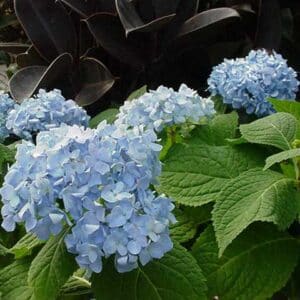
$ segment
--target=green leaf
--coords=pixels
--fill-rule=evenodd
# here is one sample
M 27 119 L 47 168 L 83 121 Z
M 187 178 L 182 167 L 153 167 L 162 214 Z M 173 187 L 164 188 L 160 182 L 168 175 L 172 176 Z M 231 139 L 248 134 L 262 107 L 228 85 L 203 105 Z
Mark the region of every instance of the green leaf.
M 91 284 L 87 279 L 85 275 L 86 271 L 81 269 L 79 269 L 73 274 L 60 290 L 60 295 L 68 296 L 72 296 L 83 295 L 91 293 Z
M 292 114 L 297 120 L 300 120 L 300 103 L 295 101 L 284 100 L 274 99 L 268 99 L 269 103 L 270 101 L 274 108 L 277 112 L 284 112 Z
M 170 149 L 164 161 L 162 174 L 160 178 L 160 185 L 158 188 L 159 191 L 165 193 L 171 197 L 177 202 L 189 206 L 199 206 L 214 201 L 221 189 L 225 186 L 227 182 L 236 177 L 243 172 L 250 169 L 264 165 L 264 155 L 257 150 L 248 145 L 242 145 L 233 147 L 229 146 L 213 146 L 202 144 L 181 145 L 177 144 Z
M 264 169 L 265 170 L 269 168 L 275 164 L 286 160 L 295 158 L 300 156 L 300 148 L 298 148 L 296 149 L 286 150 L 268 157 L 266 160 L 266 163 Z
M 239 126 L 243 138 L 247 140 L 251 143 L 262 144 L 274 146 L 278 148 L 283 150 L 287 150 L 291 149 L 290 143 L 295 139 L 297 130 L 297 121 L 293 115 L 286 113 L 277 113 L 272 115 L 255 121 L 249 124 Z
M 35 235 L 31 233 L 28 233 L 24 236 L 10 249 L 9 250 L 10 253 L 14 254 L 16 259 L 19 259 L 29 255 L 31 255 L 33 249 L 43 244 L 44 244 L 44 242 L 38 239 Z
M 193 138 L 190 141 L 191 144 L 206 144 L 216 146 L 221 146 L 227 144 L 227 139 L 231 139 L 235 137 L 236 132 L 238 124 L 238 116 L 236 112 L 232 112 L 232 113 L 224 115 L 216 115 L 207 125 L 197 126 L 194 130 L 192 134 Z
M 37 299 L 42 300 L 52 300 L 56 299 L 60 289 L 66 282 L 76 269 L 77 267 L 74 256 L 67 252 L 64 242 L 64 239 L 69 230 L 65 230 L 57 236 L 50 238 L 45 245 L 32 262 L 28 276 L 29 285 L 34 289 L 34 293 Z
M 227 105 L 223 103 L 223 100 L 221 96 L 215 95 L 217 96 L 211 96 L 211 98 L 214 103 L 214 107 L 217 113 L 222 114 L 224 114 L 226 110 L 227 106 Z
M 184 211 L 177 209 L 179 210 L 175 210 L 175 214 L 177 222 L 170 227 L 170 233 L 172 240 L 182 243 L 186 242 L 192 239 L 196 234 L 197 230 L 197 226 L 196 222 L 192 219 L 190 219 L 188 215 L 184 213 Z
M 119 110 L 114 108 L 110 108 L 112 109 L 108 109 L 100 113 L 96 116 L 90 120 L 90 124 L 89 124 L 91 128 L 96 128 L 99 124 L 100 123 L 105 120 L 108 122 L 106 123 L 110 123 L 110 124 L 114 122 L 118 113 L 119 113 Z
M 277 231 L 271 224 L 261 223 L 257 223 L 252 225 L 231 244 L 226 250 L 222 258 L 218 259 L 218 248 L 212 226 L 208 227 L 196 242 L 193 247 L 192 252 L 199 264 L 207 280 L 209 299 L 213 299 L 214 295 L 223 300 L 262 300 L 269 299 L 274 293 L 282 288 L 286 283 L 297 263 L 299 256 L 299 245 L 295 239 L 289 235 L 285 233 Z
M 173 250 L 165 255 L 162 259 L 153 261 L 146 265 L 128 273 L 121 274 L 116 272 L 112 264 L 107 264 L 101 273 L 92 277 L 92 289 L 97 300 L 117 300 L 124 299 L 147 300 L 202 300 L 206 299 L 206 288 L 205 279 L 200 268 L 195 260 L 189 252 L 183 247 L 176 245 Z
M 1 300 L 16 300 L 18 299 L 23 300 L 27 300 L 32 299 L 32 289 L 28 286 L 27 279 L 27 274 L 29 269 L 30 263 L 30 258 L 18 260 L 7 266 L 0 271 L 0 290 Z
M 12 164 L 14 162 L 15 158 L 15 150 L 11 149 L 7 147 L 2 144 L 0 144 L 0 185 L 2 182 L 3 178 L 5 175 L 8 169 L 8 166 Z
M 138 98 L 145 94 L 147 91 L 147 85 L 145 85 L 143 86 L 132 93 L 131 93 L 127 99 L 129 101 L 133 101 L 131 100 L 136 99 Z
M 218 196 L 213 212 L 213 222 L 219 247 L 219 254 L 221 255 L 229 244 L 246 228 L 252 223 L 256 221 L 260 221 L 271 222 L 277 225 L 281 229 L 287 228 L 293 221 L 296 217 L 298 208 L 296 194 L 295 181 L 285 177 L 282 174 L 268 170 L 263 172 L 259 169 L 253 169 L 243 173 L 232 180 L 228 182 Z

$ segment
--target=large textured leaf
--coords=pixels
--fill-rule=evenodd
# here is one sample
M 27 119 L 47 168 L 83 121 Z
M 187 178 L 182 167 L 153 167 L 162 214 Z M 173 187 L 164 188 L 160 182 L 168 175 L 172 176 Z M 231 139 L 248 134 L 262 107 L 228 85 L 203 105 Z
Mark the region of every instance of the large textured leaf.
M 193 139 L 190 140 L 190 143 L 195 144 L 202 144 L 202 143 L 214 146 L 220 146 L 228 144 L 226 139 L 230 139 L 234 138 L 237 130 L 238 122 L 238 116 L 236 112 L 233 112 L 229 114 L 220 115 L 216 115 L 207 125 L 199 126 L 194 130 L 193 135 Z
M 269 99 L 269 103 L 270 101 L 277 112 L 284 112 L 292 114 L 297 120 L 300 120 L 300 103 L 295 101 L 284 100 L 274 99 Z
M 262 300 L 269 299 L 273 294 L 284 286 L 292 272 L 297 262 L 299 255 L 299 247 L 296 240 L 287 234 L 278 231 L 271 224 L 262 224 L 258 223 L 253 225 L 234 241 L 225 252 L 221 259 L 218 258 L 218 247 L 215 238 L 212 226 L 208 227 L 193 246 L 192 252 L 199 264 L 207 280 L 209 299 L 213 299 L 214 295 L 223 300 Z
M 236 10 L 229 8 L 217 8 L 215 9 L 211 9 L 200 13 L 185 21 L 180 30 L 178 34 L 177 38 L 181 38 L 197 34 L 197 37 L 201 37 L 202 34 L 206 38 L 209 33 L 216 35 L 216 26 L 223 25 L 219 28 L 223 29 L 223 26 L 230 22 L 236 21 L 240 19 L 240 15 Z
M 13 150 L 7 147 L 2 144 L 0 144 L 0 184 L 1 186 L 4 177 L 8 169 L 9 165 L 11 165 L 15 160 L 15 150 Z
M 37 238 L 34 234 L 28 233 L 24 236 L 10 249 L 9 250 L 10 253 L 14 254 L 16 259 L 18 259 L 31 255 L 33 249 L 43 244 L 43 242 Z
M 23 260 L 18 260 L 7 266 L 0 271 L 0 296 L 1 300 L 15 300 L 19 299 L 22 300 L 27 300 L 31 299 L 33 300 L 32 295 L 32 289 L 28 286 L 27 279 L 27 274 L 29 269 L 30 263 L 30 259 L 21 259 Z
M 268 157 L 266 160 L 266 163 L 264 169 L 265 170 L 269 168 L 275 164 L 286 160 L 291 159 L 298 157 L 300 157 L 300 150 L 298 147 L 297 149 L 293 149 L 284 151 L 273 155 Z
M 40 300 L 55 300 L 58 294 L 60 289 L 77 268 L 74 256 L 67 252 L 64 242 L 64 238 L 69 231 L 65 230 L 56 237 L 51 237 L 42 249 L 34 259 L 30 267 L 28 277 L 29 286 L 33 288 L 35 297 Z
M 96 128 L 99 124 L 100 123 L 105 120 L 109 123 L 111 124 L 115 121 L 116 117 L 116 116 L 119 112 L 119 110 L 117 109 L 111 108 L 99 113 L 99 114 L 90 120 L 90 124 L 89 124 L 91 128 Z
M 294 180 L 284 177 L 282 174 L 268 170 L 263 172 L 261 169 L 252 169 L 229 181 L 219 194 L 213 212 L 213 222 L 221 255 L 229 244 L 246 228 L 253 222 L 258 221 L 272 222 L 282 229 L 288 227 L 293 221 L 297 214 L 297 197 L 295 184 Z
M 160 178 L 160 183 L 159 190 L 165 193 L 171 197 L 177 202 L 183 204 L 191 206 L 199 206 L 209 202 L 215 201 L 217 196 L 220 191 L 231 179 L 236 177 L 243 172 L 252 168 L 264 165 L 264 159 L 261 153 L 251 147 L 243 145 L 234 147 L 228 146 L 212 146 L 204 144 L 189 144 L 187 145 L 175 145 L 169 151 L 164 161 L 162 174 Z
M 175 15 L 176 14 L 172 14 L 160 17 L 148 23 L 144 23 L 138 14 L 133 3 L 126 0 L 115 0 L 116 4 L 117 11 L 124 28 L 127 35 L 133 32 L 151 32 L 159 29 L 166 24 L 172 20 Z
M 13 97 L 17 102 L 21 102 L 25 99 L 30 97 L 40 88 L 54 88 L 53 84 L 70 70 L 72 65 L 72 57 L 69 53 L 64 53 L 59 56 L 52 62 L 48 68 L 45 66 L 32 66 L 24 68 L 15 73 L 12 77 L 9 82 L 10 91 Z
M 294 116 L 287 113 L 277 113 L 272 115 L 255 121 L 249 124 L 239 126 L 243 138 L 247 140 L 252 143 L 263 144 L 274 146 L 283 150 L 288 150 L 291 148 L 290 144 L 295 138 L 297 130 L 297 121 Z
M 43 57 L 49 61 L 51 61 L 59 55 L 63 53 L 70 53 L 74 56 L 76 54 L 77 44 L 77 36 L 74 27 L 68 14 L 59 2 L 51 0 L 15 0 L 15 12 L 27 35 L 33 43 L 41 55 Z
M 81 80 L 83 84 L 82 88 L 76 96 L 75 101 L 80 105 L 87 105 L 91 104 L 101 98 L 105 93 L 111 89 L 115 81 L 114 77 L 112 75 L 108 69 L 99 61 L 93 58 L 86 57 L 81 60 L 80 65 L 80 70 Z
M 116 272 L 112 264 L 106 266 L 104 270 L 98 275 L 94 275 L 92 279 L 92 286 L 96 299 L 107 300 L 133 299 L 138 300 L 200 300 L 207 299 L 205 295 L 206 291 L 205 279 L 202 274 L 202 272 L 194 258 L 182 247 L 177 244 L 173 250 L 165 255 L 162 259 L 153 261 L 147 265 L 131 272 L 122 274 Z
M 86 21 L 91 32 L 96 39 L 105 50 L 110 54 L 122 62 L 133 66 L 137 68 L 142 68 L 144 64 L 143 59 L 138 49 L 138 45 L 137 45 L 126 39 L 125 32 L 119 19 L 115 16 L 110 14 L 98 13 L 88 18 Z
M 172 240 L 182 243 L 186 242 L 190 240 L 196 235 L 197 229 L 197 224 L 195 220 L 191 219 L 189 215 L 187 214 L 182 210 L 177 209 L 174 213 L 175 213 L 176 218 L 177 222 L 171 226 L 170 231 L 170 233 Z

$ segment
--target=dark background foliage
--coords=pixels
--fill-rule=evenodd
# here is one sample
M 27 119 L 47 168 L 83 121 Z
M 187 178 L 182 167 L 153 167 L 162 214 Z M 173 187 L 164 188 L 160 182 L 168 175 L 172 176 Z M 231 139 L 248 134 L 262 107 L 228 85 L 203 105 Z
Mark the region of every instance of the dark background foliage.
M 299 72 L 300 68 L 300 3 L 296 0 L 244 0 L 208 1 L 198 0 L 60 0 L 1 0 L 0 36 L 1 62 L 7 65 L 0 77 L 3 87 L 8 89 L 17 102 L 29 97 L 39 88 L 60 88 L 65 96 L 73 98 L 80 104 L 86 106 L 90 114 L 94 115 L 103 109 L 122 103 L 130 93 L 146 83 L 150 89 L 162 84 L 176 88 L 182 81 L 205 94 L 207 78 L 213 66 L 219 63 L 225 58 L 244 56 L 250 49 L 257 48 L 275 49 L 288 59 L 290 65 Z

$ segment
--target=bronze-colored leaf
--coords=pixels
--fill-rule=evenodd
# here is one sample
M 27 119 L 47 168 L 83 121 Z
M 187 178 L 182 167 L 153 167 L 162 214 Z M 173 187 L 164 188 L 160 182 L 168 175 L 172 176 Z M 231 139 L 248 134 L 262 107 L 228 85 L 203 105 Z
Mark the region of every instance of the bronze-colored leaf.
M 236 10 L 229 8 L 217 8 L 215 9 L 211 9 L 200 13 L 191 18 L 184 22 L 179 31 L 177 38 L 183 38 L 187 36 L 196 34 L 199 36 L 204 35 L 204 37 L 211 33 L 215 35 L 217 34 L 216 30 L 216 26 L 221 25 L 218 29 L 222 30 L 223 26 L 229 23 L 240 19 L 240 15 Z
M 69 72 L 72 65 L 72 57 L 69 53 L 64 53 L 59 56 L 52 62 L 48 68 L 45 66 L 32 66 L 24 68 L 19 71 L 13 75 L 9 82 L 10 93 L 17 102 L 21 103 L 25 99 L 31 97 L 38 89 L 42 88 L 46 88 L 48 89 L 56 87 L 52 85 L 63 75 Z
M 109 70 L 99 60 L 89 57 L 85 57 L 80 62 L 80 74 L 83 85 L 81 89 L 77 95 L 75 99 L 79 105 L 86 106 L 95 102 L 100 99 L 103 95 L 111 89 L 114 84 L 115 80 Z
M 135 43 L 128 39 L 126 39 L 125 33 L 119 18 L 111 14 L 102 13 L 98 13 L 88 18 L 86 21 L 91 32 L 96 39 L 103 48 L 111 55 L 116 58 L 123 63 L 128 64 L 138 69 L 143 68 L 144 64 L 144 60 L 142 56 L 142 51 L 137 47 L 142 47 L 142 45 Z
M 60 2 L 49 0 L 14 0 L 16 14 L 27 35 L 35 46 L 42 57 L 49 61 L 51 61 L 59 55 L 63 53 L 70 53 L 74 56 L 76 55 L 77 47 L 77 37 L 74 26 L 68 14 Z
M 117 11 L 126 33 L 126 36 L 133 32 L 150 32 L 155 31 L 159 29 L 172 20 L 176 14 L 172 14 L 160 17 L 147 23 L 144 23 L 138 14 L 133 3 L 126 0 L 116 0 L 116 5 Z
M 17 54 L 16 61 L 19 68 L 24 68 L 28 66 L 37 65 L 47 65 L 47 63 L 39 54 L 34 47 L 35 46 L 30 46 L 28 50 L 25 52 L 18 55 Z
M 2 50 L 8 53 L 15 54 L 19 54 L 25 52 L 30 46 L 30 44 L 14 43 L 0 43 L 0 50 Z

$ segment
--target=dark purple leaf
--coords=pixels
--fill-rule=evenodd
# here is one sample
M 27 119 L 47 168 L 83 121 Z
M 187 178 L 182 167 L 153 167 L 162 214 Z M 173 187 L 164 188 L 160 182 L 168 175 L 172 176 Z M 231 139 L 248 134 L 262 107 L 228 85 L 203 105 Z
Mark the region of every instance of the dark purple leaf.
M 15 43 L 0 43 L 0 50 L 2 50 L 8 53 L 15 54 L 19 54 L 25 52 L 30 46 L 29 44 Z
M 240 15 L 236 10 L 229 8 L 215 8 L 217 9 L 212 9 L 202 12 L 187 20 L 182 26 L 179 31 L 177 38 L 183 38 L 187 36 L 196 34 L 200 37 L 202 33 L 206 35 L 210 32 L 214 34 L 218 33 L 215 30 L 217 25 L 221 25 L 220 30 L 222 30 L 224 25 L 229 23 L 240 19 Z
M 75 29 L 68 14 L 60 3 L 53 0 L 14 0 L 16 14 L 27 35 L 35 46 L 42 57 L 49 61 L 51 61 L 59 55 L 63 53 L 70 53 L 74 56 L 76 55 L 77 47 L 77 38 Z
M 83 17 L 86 18 L 97 12 L 108 12 L 113 13 L 115 12 L 115 8 L 114 1 L 112 0 L 87 0 L 89 1 L 81 0 L 59 0 L 71 8 Z
M 16 60 L 17 64 L 19 68 L 24 68 L 28 66 L 39 65 L 48 65 L 46 61 L 41 57 L 34 47 L 35 46 L 30 46 L 30 48 L 24 53 L 17 55 Z
M 133 32 L 151 32 L 159 29 L 163 26 L 168 23 L 174 18 L 175 14 L 164 16 L 151 21 L 151 22 L 145 24 L 140 17 L 137 12 L 133 3 L 126 0 L 116 0 L 116 5 L 117 11 L 126 33 L 126 35 Z
M 73 60 L 71 55 L 67 53 L 62 54 L 53 61 L 48 68 L 45 66 L 32 66 L 24 68 L 19 71 L 13 75 L 9 82 L 9 86 L 11 94 L 16 101 L 20 103 L 25 99 L 30 97 L 40 88 L 54 88 L 53 84 L 63 75 L 69 72 L 72 65 Z
M 90 17 L 86 21 L 91 32 L 101 46 L 111 55 L 119 60 L 124 63 L 132 66 L 139 69 L 143 68 L 144 62 L 142 57 L 141 52 L 138 47 L 141 47 L 142 45 L 135 44 L 128 39 L 126 39 L 125 33 L 119 18 L 111 14 L 98 13 Z
M 157 18 L 171 14 L 176 13 L 176 10 L 180 0 L 152 0 L 152 4 L 154 8 L 155 14 Z
M 83 17 L 86 18 L 92 14 L 96 10 L 96 6 L 97 0 L 91 0 L 87 1 L 81 0 L 61 0 L 61 2 L 62 2 L 71 8 L 78 13 Z
M 260 4 L 258 24 L 257 30 L 256 37 L 255 47 L 260 48 L 265 48 L 269 50 L 274 50 L 272 49 L 278 50 L 279 48 L 282 36 L 281 10 L 278 0 L 260 0 Z
M 93 58 L 88 57 L 81 59 L 80 66 L 80 72 L 81 82 L 83 82 L 83 86 L 77 95 L 75 99 L 79 105 L 86 106 L 93 103 L 98 100 L 107 92 L 111 89 L 115 81 L 114 77 L 112 75 L 108 69 L 99 61 Z

